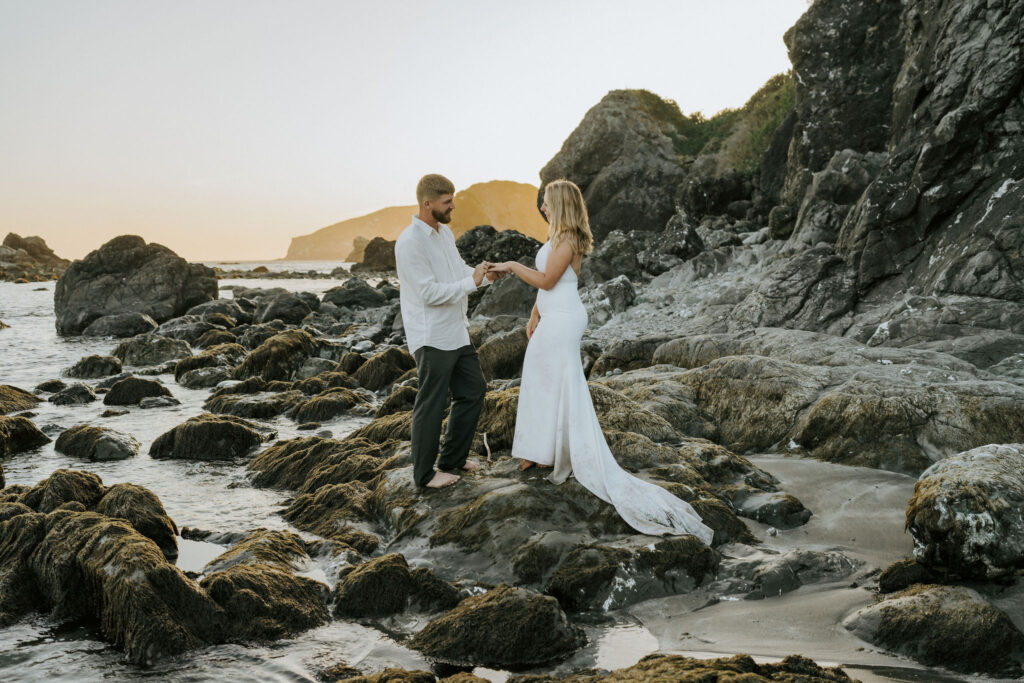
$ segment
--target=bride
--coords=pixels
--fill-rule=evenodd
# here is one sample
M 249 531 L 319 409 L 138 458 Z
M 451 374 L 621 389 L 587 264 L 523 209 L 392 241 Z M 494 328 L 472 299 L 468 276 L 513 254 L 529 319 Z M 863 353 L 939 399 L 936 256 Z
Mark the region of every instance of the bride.
M 511 272 L 539 291 L 527 328 L 529 341 L 524 360 L 512 454 L 522 460 L 520 470 L 532 467 L 553 468 L 547 479 L 559 485 L 571 475 L 599 498 L 614 505 L 621 517 L 636 530 L 647 535 L 692 534 L 709 545 L 714 535 L 691 506 L 661 487 L 633 476 L 619 466 L 606 443 L 591 398 L 580 358 L 580 342 L 588 321 L 586 312 L 578 293 L 578 274 L 583 256 L 594 248 L 587 212 L 580 188 L 564 178 L 547 184 L 541 209 L 549 223 L 549 238 L 536 255 L 537 271 L 514 261 L 491 265 L 490 271 Z

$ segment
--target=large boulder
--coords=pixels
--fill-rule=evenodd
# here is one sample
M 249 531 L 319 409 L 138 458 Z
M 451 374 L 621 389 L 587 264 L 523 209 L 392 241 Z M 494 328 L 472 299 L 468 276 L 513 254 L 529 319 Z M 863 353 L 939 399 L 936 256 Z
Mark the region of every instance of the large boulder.
M 361 386 L 372 391 L 377 391 L 387 387 L 409 371 L 415 368 L 415 360 L 409 352 L 399 347 L 390 347 L 370 358 L 355 371 L 353 377 Z
M 351 273 L 364 272 L 394 271 L 396 267 L 395 252 L 396 240 L 387 240 L 382 237 L 375 237 L 365 245 L 362 257 L 358 263 L 354 263 L 351 268 Z
M 622 275 L 635 280 L 640 278 L 641 268 L 638 260 L 636 243 L 620 230 L 612 230 L 596 246 L 593 252 L 583 259 L 580 273 L 580 277 L 588 286 L 598 284 Z
M 121 338 L 130 337 L 140 334 L 153 332 L 158 328 L 158 324 L 148 315 L 136 312 L 130 312 L 102 316 L 93 321 L 80 332 L 85 336 L 109 336 Z
M 39 403 L 41 399 L 29 392 L 12 385 L 0 385 L 0 415 L 3 415 L 28 410 L 34 407 Z
M 90 355 L 81 359 L 74 365 L 66 370 L 64 374 L 69 377 L 87 379 L 99 378 L 119 374 L 122 370 L 121 360 L 114 356 Z
M 202 414 L 191 418 L 161 435 L 154 440 L 150 449 L 150 456 L 154 458 L 166 458 L 196 460 L 213 460 L 230 459 L 248 454 L 262 443 L 262 437 L 255 425 L 243 419 L 227 415 Z
M 478 348 L 479 364 L 486 380 L 517 377 L 522 373 L 523 361 L 528 343 L 525 327 L 520 327 L 511 331 L 497 334 L 491 337 Z
M 162 245 L 146 242 L 139 236 L 124 235 L 111 240 L 79 261 L 75 261 L 61 277 L 56 286 L 54 301 L 57 331 L 62 335 L 80 334 L 91 322 L 104 316 L 125 313 L 141 313 L 149 316 L 159 323 L 184 313 L 192 306 L 217 297 L 217 283 L 213 270 L 200 264 L 190 264 Z
M 481 225 L 473 228 L 462 234 L 456 241 L 456 245 L 464 261 L 471 266 L 487 261 L 494 263 L 509 261 L 519 261 L 523 259 L 532 262 L 542 245 L 539 241 L 514 230 L 505 230 L 499 231 L 488 225 Z
M 380 617 L 412 611 L 434 612 L 454 608 L 460 601 L 459 592 L 449 584 L 438 578 L 427 568 L 411 569 L 403 556 L 399 554 L 389 554 L 369 561 L 347 572 L 334 589 L 335 614 L 340 617 Z
M 63 388 L 51 396 L 48 401 L 57 405 L 79 405 L 89 403 L 97 400 L 97 396 L 91 387 L 83 383 L 74 383 Z
M 843 621 L 843 625 L 864 641 L 900 653 L 926 665 L 938 665 L 963 673 L 981 673 L 1016 677 L 1021 674 L 1024 661 L 1024 636 L 1007 614 L 992 605 L 972 589 L 958 586 L 917 585 L 855 612 Z
M 967 577 L 990 578 L 1013 573 L 1024 567 L 1024 521 L 1020 512 L 1024 505 L 1024 444 L 991 444 L 951 456 L 932 465 L 920 476 L 907 509 L 907 527 L 915 541 L 914 558 L 923 565 Z
M 280 320 L 287 324 L 294 325 L 299 324 L 311 311 L 310 306 L 301 298 L 291 293 L 284 293 L 272 297 L 260 298 L 254 318 L 255 322 L 260 323 L 268 322 L 272 320 Z
M 326 291 L 321 299 L 325 302 L 331 303 L 337 306 L 357 310 L 382 306 L 388 302 L 385 294 L 367 284 L 361 277 L 351 277 L 344 284 Z
M 259 376 L 266 380 L 292 380 L 305 361 L 311 357 L 317 357 L 321 344 L 304 330 L 294 329 L 281 332 L 269 338 L 252 351 L 234 370 L 232 374 L 235 379 L 244 379 Z
M 503 584 L 486 593 L 463 600 L 456 608 L 427 624 L 408 644 L 433 660 L 458 665 L 502 668 L 538 665 L 565 658 L 585 643 L 585 637 L 580 629 L 571 625 L 555 599 Z
M 122 460 L 137 455 L 140 447 L 139 441 L 129 434 L 105 427 L 86 425 L 77 425 L 62 432 L 56 441 L 55 450 L 69 456 L 83 460 L 96 461 Z
M 544 189 L 549 181 L 567 177 L 579 186 L 586 202 L 594 235 L 599 240 L 614 229 L 660 231 L 675 211 L 674 191 L 686 176 L 678 145 L 685 144 L 687 119 L 674 104 L 644 90 L 616 90 L 609 93 L 596 105 L 588 111 L 579 125 L 563 144 L 561 150 L 542 168 L 538 205 L 542 201 Z
M 525 318 L 530 316 L 536 297 L 537 289 L 524 282 L 517 277 L 508 275 L 483 288 L 481 298 L 472 312 L 474 317 L 485 316 L 489 317 L 504 316 L 514 316 Z M 532 258 L 528 265 L 532 265 Z

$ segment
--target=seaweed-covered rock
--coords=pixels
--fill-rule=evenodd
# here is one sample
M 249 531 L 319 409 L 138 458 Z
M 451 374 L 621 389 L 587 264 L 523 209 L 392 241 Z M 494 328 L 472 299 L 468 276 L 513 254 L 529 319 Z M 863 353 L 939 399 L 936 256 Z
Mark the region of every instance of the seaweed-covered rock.
M 279 393 L 235 394 L 224 394 L 211 396 L 204 404 L 204 408 L 213 413 L 224 414 L 249 419 L 267 419 L 290 412 L 307 397 L 299 390 L 287 390 Z
M 348 412 L 355 408 L 367 406 L 368 402 L 364 397 L 348 388 L 340 387 L 334 387 L 326 390 L 299 404 L 295 409 L 292 416 L 295 421 L 302 423 L 328 420 Z
M 86 508 L 90 508 L 101 499 L 105 490 L 99 476 L 90 472 L 76 470 L 58 469 L 20 496 L 18 501 L 39 512 L 48 513 L 70 502 L 80 503 Z
M 150 449 L 150 457 L 195 460 L 210 460 L 229 459 L 244 456 L 259 446 L 262 442 L 261 434 L 253 424 L 243 419 L 229 415 L 217 415 L 206 413 L 189 419 L 156 438 Z
M 236 343 L 227 343 L 212 346 L 197 354 L 185 357 L 178 361 L 174 368 L 175 380 L 181 383 L 181 378 L 187 373 L 194 370 L 210 367 L 234 367 L 248 354 L 244 347 Z
M 915 541 L 914 557 L 917 561 L 931 568 L 950 571 L 955 575 L 986 578 L 1012 573 L 1024 566 L 1024 521 L 1020 512 L 1024 505 L 1024 444 L 992 444 L 951 456 L 932 465 L 919 478 L 907 509 L 907 527 Z
M 178 531 L 176 525 L 167 513 L 158 497 L 151 491 L 143 487 L 128 483 L 119 483 L 110 487 L 91 510 L 112 518 L 124 519 L 139 533 L 154 541 L 168 560 L 173 561 L 178 557 L 176 538 Z
M 491 337 L 478 348 L 478 354 L 481 369 L 486 380 L 501 378 L 512 378 L 520 375 L 528 342 L 525 327 L 521 327 L 512 331 L 495 335 Z
M 431 659 L 458 665 L 504 668 L 537 665 L 565 658 L 585 643 L 585 637 L 581 630 L 571 625 L 555 599 L 503 584 L 483 594 L 465 599 L 451 611 L 431 621 L 411 639 L 409 645 Z
M 399 554 L 389 554 L 369 561 L 352 569 L 338 583 L 334 590 L 335 614 L 340 617 L 380 617 L 414 610 L 432 612 L 453 608 L 459 603 L 460 597 L 457 590 L 449 584 L 437 578 L 426 568 L 410 570 L 405 558 Z
M 0 457 L 6 457 L 42 446 L 52 440 L 38 429 L 32 421 L 25 417 L 19 416 L 0 416 Z
M 60 379 L 49 379 L 51 380 L 46 380 L 37 385 L 33 390 L 36 394 L 43 393 L 54 393 L 63 389 L 68 385 Z
M 208 388 L 216 386 L 222 382 L 230 380 L 231 367 L 226 367 L 210 366 L 189 371 L 185 373 L 177 380 L 180 385 L 190 389 Z
M 355 371 L 353 377 L 362 386 L 372 391 L 376 391 L 387 387 L 407 372 L 415 367 L 415 359 L 405 350 L 398 347 L 391 347 L 370 358 Z
M 120 460 L 136 456 L 140 447 L 139 441 L 129 434 L 105 427 L 86 425 L 77 425 L 62 432 L 56 441 L 55 450 L 75 458 L 92 461 L 101 461 Z
M 104 398 L 104 405 L 137 405 L 145 398 L 153 397 L 172 396 L 171 392 L 160 382 L 133 376 L 121 380 L 114 384 Z
M 652 654 L 644 657 L 635 665 L 608 673 L 607 680 L 617 683 L 705 683 L 709 681 L 742 681 L 746 683 L 768 683 L 774 681 L 788 681 L 803 683 L 854 683 L 839 667 L 822 667 L 799 655 L 790 655 L 777 662 L 759 664 L 749 655 L 742 654 L 727 658 L 707 659 L 697 659 L 680 655 Z M 602 675 L 583 671 L 575 674 L 522 675 L 510 677 L 510 683 L 593 683 L 606 677 Z
M 236 343 L 237 339 L 236 335 L 226 330 L 218 329 L 212 329 L 206 331 L 193 342 L 194 347 L 202 349 L 207 349 L 218 345 Z
M 211 574 L 238 564 L 265 565 L 288 571 L 303 568 L 309 561 L 305 543 L 299 536 L 284 530 L 269 530 L 260 528 L 250 533 L 236 543 L 228 550 L 209 562 L 204 568 L 204 573 Z
M 97 397 L 92 388 L 83 383 L 74 383 L 67 386 L 49 397 L 48 401 L 58 405 L 80 405 L 96 401 Z
M 1024 660 L 1024 636 L 1005 613 L 991 605 L 974 590 L 959 586 L 918 585 L 859 610 L 845 619 L 843 625 L 863 640 L 910 657 L 924 664 L 943 666 L 959 672 L 1017 676 L 1021 673 Z
M 317 356 L 321 344 L 303 329 L 294 329 L 281 332 L 269 338 L 252 351 L 248 357 L 233 370 L 233 378 L 243 379 L 259 376 L 266 380 L 292 380 L 306 359 Z
M 111 356 L 90 355 L 81 359 L 64 373 L 68 377 L 87 379 L 104 377 L 119 374 L 122 370 L 122 363 L 117 357 Z
M 409 386 L 398 386 L 391 392 L 378 409 L 374 416 L 381 417 L 401 412 L 409 411 L 413 409 L 418 391 L 415 387 Z
M 186 357 L 191 355 L 191 350 L 187 342 L 154 333 L 147 333 L 124 340 L 118 344 L 111 354 L 116 357 L 125 365 L 136 366 L 154 365 Z
M 41 401 L 38 397 L 27 391 L 11 385 L 0 385 L 0 415 L 5 415 L 11 413 L 28 410 L 36 406 Z
M 58 333 L 62 335 L 80 334 L 93 320 L 106 315 L 134 312 L 145 314 L 160 322 L 181 314 L 198 303 L 217 297 L 217 280 L 212 270 L 200 264 L 190 264 L 165 247 L 155 243 L 147 244 L 138 236 L 125 235 L 114 238 L 68 268 L 57 283 L 54 299 Z

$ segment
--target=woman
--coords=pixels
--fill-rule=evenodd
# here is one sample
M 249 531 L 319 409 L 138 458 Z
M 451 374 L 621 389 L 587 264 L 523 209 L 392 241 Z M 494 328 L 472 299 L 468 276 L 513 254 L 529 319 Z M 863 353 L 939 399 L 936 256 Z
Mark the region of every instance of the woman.
M 523 460 L 519 468 L 554 467 L 547 479 L 559 485 L 572 473 L 582 485 L 603 500 L 614 505 L 623 519 L 639 532 L 647 534 L 693 534 L 709 545 L 713 534 L 689 504 L 660 487 L 633 476 L 619 467 L 608 447 L 596 415 L 580 359 L 580 342 L 587 323 L 587 315 L 578 293 L 578 274 L 583 255 L 592 251 L 593 241 L 583 196 L 575 183 L 562 179 L 547 184 L 541 209 L 549 223 L 549 240 L 536 255 L 537 271 L 512 261 L 491 265 L 490 271 L 511 272 L 539 290 L 527 329 L 529 341 L 524 361 L 512 455 Z

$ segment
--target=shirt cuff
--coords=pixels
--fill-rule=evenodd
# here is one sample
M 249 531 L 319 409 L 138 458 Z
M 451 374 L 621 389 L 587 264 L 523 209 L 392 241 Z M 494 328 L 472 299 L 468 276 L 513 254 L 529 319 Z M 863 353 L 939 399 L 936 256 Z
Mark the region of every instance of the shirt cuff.
M 477 286 L 472 275 L 462 280 L 464 289 L 468 294 L 476 290 Z

